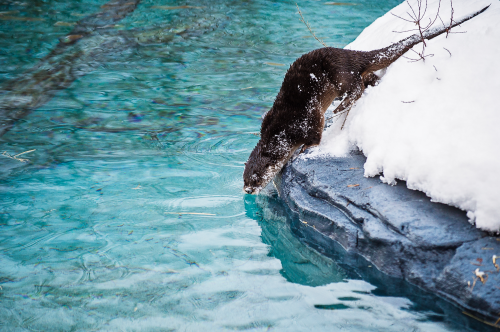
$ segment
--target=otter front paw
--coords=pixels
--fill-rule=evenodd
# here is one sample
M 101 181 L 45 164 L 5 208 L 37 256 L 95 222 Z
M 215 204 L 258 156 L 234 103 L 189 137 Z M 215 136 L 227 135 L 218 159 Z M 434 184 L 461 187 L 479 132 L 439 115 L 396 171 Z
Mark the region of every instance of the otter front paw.
M 299 153 L 300 154 L 302 153 L 307 149 L 311 147 L 317 146 L 320 144 L 304 144 L 301 149 Z

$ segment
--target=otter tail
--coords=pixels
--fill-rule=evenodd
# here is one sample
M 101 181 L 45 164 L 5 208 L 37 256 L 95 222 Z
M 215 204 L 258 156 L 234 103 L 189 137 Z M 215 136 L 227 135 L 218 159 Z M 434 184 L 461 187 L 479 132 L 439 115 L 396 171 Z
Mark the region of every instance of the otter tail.
M 420 35 L 415 34 L 385 48 L 372 51 L 367 53 L 372 54 L 372 59 L 366 69 L 365 73 L 373 72 L 387 67 L 395 61 L 415 45 L 422 41 Z M 430 39 L 434 38 L 454 27 L 461 24 L 482 13 L 489 8 L 489 5 L 479 11 L 461 18 L 452 25 L 445 27 L 433 28 L 426 31 L 423 35 L 424 39 Z

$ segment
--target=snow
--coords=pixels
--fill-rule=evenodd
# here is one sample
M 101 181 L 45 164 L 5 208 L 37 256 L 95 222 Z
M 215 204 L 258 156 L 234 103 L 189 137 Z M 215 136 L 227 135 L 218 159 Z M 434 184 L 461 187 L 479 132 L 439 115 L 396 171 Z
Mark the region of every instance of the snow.
M 364 171 L 367 177 L 382 175 L 381 180 L 389 184 L 395 184 L 397 179 L 405 180 L 409 188 L 423 191 L 435 201 L 455 206 L 466 211 L 469 218 L 478 228 L 498 232 L 500 228 L 500 110 L 496 102 L 500 92 L 500 2 L 495 0 L 453 0 L 454 18 L 458 19 L 492 4 L 487 11 L 455 28 L 451 31 L 466 33 L 443 34 L 427 42 L 425 53 L 435 55 L 423 61 L 412 62 L 402 57 L 388 67 L 378 85 L 367 89 L 350 112 L 343 130 L 340 129 L 345 117 L 341 115 L 324 134 L 321 144 L 312 155 L 330 154 L 336 156 L 346 155 L 354 145 L 360 148 L 367 158 Z M 407 19 L 408 3 L 402 3 L 368 27 L 346 48 L 367 51 L 387 46 L 412 34 L 392 32 L 413 29 L 415 25 L 394 16 L 390 12 Z M 442 0 L 440 14 L 445 23 L 449 22 L 451 10 L 449 0 Z M 438 6 L 438 0 L 428 0 L 427 17 L 434 17 Z M 410 51 L 404 55 L 416 59 L 416 54 Z M 420 52 L 423 44 L 417 44 L 413 49 Z M 410 0 L 410 4 L 416 9 L 416 0 Z M 439 18 L 434 25 L 442 25 Z

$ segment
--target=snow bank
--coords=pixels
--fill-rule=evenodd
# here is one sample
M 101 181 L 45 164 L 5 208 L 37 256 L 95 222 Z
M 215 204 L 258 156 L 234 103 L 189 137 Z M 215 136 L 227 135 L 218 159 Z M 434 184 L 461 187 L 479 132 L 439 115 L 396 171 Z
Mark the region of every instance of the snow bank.
M 337 156 L 346 154 L 352 145 L 357 145 L 367 157 L 365 176 L 376 176 L 382 172 L 381 180 L 392 185 L 398 179 L 406 180 L 409 188 L 423 191 L 435 201 L 453 205 L 468 212 L 468 216 L 479 228 L 492 231 L 500 231 L 500 108 L 497 101 L 500 91 L 500 2 L 496 0 L 453 0 L 454 16 L 457 19 L 491 4 L 487 11 L 455 28 L 454 32 L 465 32 L 439 36 L 427 42 L 426 54 L 435 54 L 424 61 L 413 62 L 401 57 L 387 69 L 378 86 L 367 89 L 350 113 L 343 131 L 339 129 L 345 117 L 341 116 L 326 132 L 316 154 L 332 154 Z M 406 12 L 410 10 L 407 3 L 402 3 L 364 30 L 357 39 L 345 48 L 359 50 L 370 50 L 377 49 L 398 41 L 413 33 L 393 33 L 415 28 L 414 24 L 395 17 L 391 13 L 408 18 Z M 445 22 L 449 22 L 451 10 L 449 0 L 441 0 L 440 14 Z M 428 0 L 427 17 L 434 17 L 438 7 L 438 0 Z M 405 56 L 415 58 L 415 54 L 409 50 Z M 420 43 L 413 48 L 419 52 L 422 47 Z M 410 4 L 416 9 L 416 0 L 410 0 Z M 442 23 L 438 19 L 435 25 Z

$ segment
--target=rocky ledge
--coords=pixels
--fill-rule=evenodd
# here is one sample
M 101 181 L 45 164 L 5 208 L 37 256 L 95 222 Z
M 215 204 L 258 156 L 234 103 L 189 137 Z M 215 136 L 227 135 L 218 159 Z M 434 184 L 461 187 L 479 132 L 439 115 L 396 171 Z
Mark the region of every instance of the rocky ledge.
M 382 183 L 379 178 L 364 178 L 362 169 L 366 159 L 359 151 L 354 151 L 346 158 L 323 157 L 308 159 L 306 155 L 289 163 L 275 179 L 280 196 L 299 217 L 303 224 L 309 226 L 321 235 L 337 242 L 349 253 L 356 253 L 364 257 L 385 274 L 403 279 L 421 288 L 436 294 L 465 309 L 469 313 L 481 318 L 489 325 L 500 324 L 497 320 L 500 316 L 500 238 L 481 231 L 471 225 L 463 211 L 443 204 L 433 202 L 421 192 L 408 189 L 403 181 L 394 186 Z

